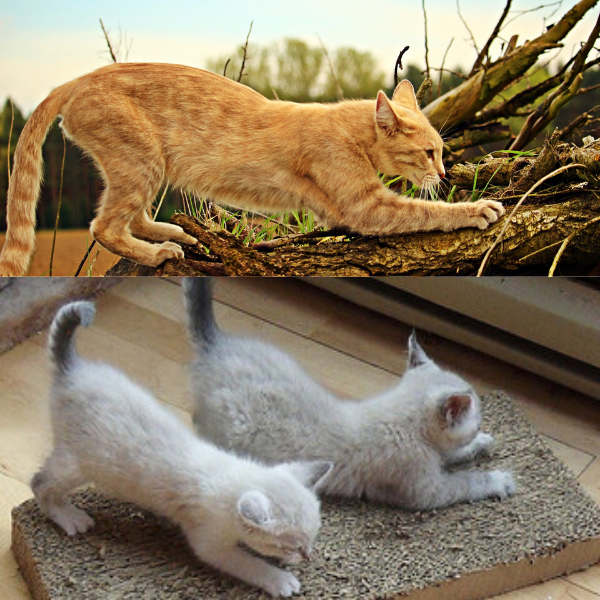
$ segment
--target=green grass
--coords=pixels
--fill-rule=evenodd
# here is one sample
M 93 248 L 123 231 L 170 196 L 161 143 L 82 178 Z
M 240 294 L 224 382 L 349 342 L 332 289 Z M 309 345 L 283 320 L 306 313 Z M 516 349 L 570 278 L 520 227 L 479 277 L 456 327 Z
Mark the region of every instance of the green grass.
M 482 161 L 492 155 L 487 155 L 479 159 L 477 163 L 473 184 L 471 198 L 471 202 L 478 201 L 487 190 L 495 175 L 505 163 L 505 162 L 501 163 L 499 167 L 494 172 L 484 187 L 481 191 L 477 190 L 477 183 L 480 165 Z M 515 155 L 507 157 L 506 162 L 511 162 L 510 161 L 523 156 L 534 156 L 536 152 L 535 150 L 522 151 L 504 150 L 500 150 L 493 153 L 506 154 Z M 452 191 L 454 191 L 455 185 Z
M 245 245 L 265 241 L 288 234 L 302 234 L 314 231 L 316 226 L 314 215 L 311 211 L 292 211 L 285 213 L 279 213 L 268 216 L 244 211 L 228 211 L 220 208 L 217 215 L 210 217 L 211 212 L 209 201 L 190 192 L 182 192 L 184 214 L 195 218 L 207 226 L 226 231 L 241 239 Z

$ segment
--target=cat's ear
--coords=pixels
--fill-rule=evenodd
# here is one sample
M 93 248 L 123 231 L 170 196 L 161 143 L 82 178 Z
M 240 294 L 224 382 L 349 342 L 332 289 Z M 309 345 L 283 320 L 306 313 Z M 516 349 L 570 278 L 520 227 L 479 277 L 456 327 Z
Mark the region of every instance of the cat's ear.
M 444 399 L 442 406 L 442 412 L 447 423 L 449 424 L 453 424 L 460 420 L 470 409 L 472 405 L 473 399 L 470 394 L 454 394 Z
M 402 80 L 395 89 L 392 97 L 393 101 L 398 103 L 412 110 L 418 110 L 418 105 L 414 89 L 409 80 Z
M 286 465 L 293 476 L 305 486 L 311 490 L 316 491 L 322 486 L 332 470 L 334 465 L 329 461 L 319 461 L 297 461 L 289 463 Z
M 407 368 L 410 369 L 423 365 L 431 361 L 419 344 L 417 338 L 414 328 L 408 340 L 408 361 Z
M 251 526 L 264 528 L 272 522 L 271 507 L 271 501 L 261 492 L 252 490 L 243 493 L 238 500 L 237 505 L 238 514 L 244 522 Z
M 386 95 L 383 91 L 379 91 L 377 96 L 376 107 L 376 112 L 375 119 L 377 124 L 382 130 L 389 131 L 394 131 L 398 130 L 398 118 L 392 107 L 390 102 Z

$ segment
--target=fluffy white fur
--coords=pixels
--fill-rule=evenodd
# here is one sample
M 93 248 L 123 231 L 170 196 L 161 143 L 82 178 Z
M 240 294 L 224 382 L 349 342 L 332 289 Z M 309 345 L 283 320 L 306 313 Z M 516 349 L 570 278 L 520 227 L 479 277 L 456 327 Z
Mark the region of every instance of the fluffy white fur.
M 71 338 L 78 324 L 91 324 L 95 306 L 85 301 L 64 306 L 56 316 L 51 329 L 49 348 L 56 370 L 51 393 L 51 410 L 54 438 L 54 449 L 42 468 L 32 479 L 32 488 L 42 510 L 70 535 L 85 532 L 94 524 L 92 518 L 69 502 L 67 495 L 70 490 L 84 483 L 93 482 L 99 490 L 169 518 L 180 526 L 196 555 L 204 562 L 247 583 L 258 586 L 274 596 L 289 596 L 299 591 L 300 585 L 295 576 L 250 553 L 239 545 L 247 546 L 258 553 L 292 563 L 308 556 L 320 526 L 319 503 L 313 490 L 325 479 L 332 466 L 327 462 L 302 462 L 265 466 L 252 460 L 240 459 L 201 440 L 148 393 L 117 370 L 108 365 L 84 361 L 74 351 Z
M 191 373 L 195 406 L 194 422 L 198 433 L 223 448 L 270 463 L 295 459 L 326 459 L 334 462 L 334 468 L 321 489 L 324 493 L 348 497 L 363 497 L 411 509 L 431 509 L 465 501 L 475 501 L 490 497 L 504 498 L 514 493 L 515 485 L 510 473 L 501 471 L 448 470 L 448 466 L 468 460 L 491 448 L 493 437 L 480 431 L 481 422 L 479 400 L 475 390 L 462 378 L 437 366 L 419 346 L 414 334 L 410 337 L 408 369 L 394 388 L 376 397 L 354 402 L 339 399 L 312 380 L 293 359 L 270 344 L 226 334 L 217 329 L 212 311 L 211 284 L 203 278 L 185 283 L 190 330 L 196 351 Z

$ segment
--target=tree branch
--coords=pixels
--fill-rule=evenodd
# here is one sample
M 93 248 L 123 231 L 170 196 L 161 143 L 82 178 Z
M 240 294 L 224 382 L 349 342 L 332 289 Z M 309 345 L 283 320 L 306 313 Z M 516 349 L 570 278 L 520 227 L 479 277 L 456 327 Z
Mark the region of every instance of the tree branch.
M 484 59 L 485 59 L 489 51 L 491 45 L 497 36 L 503 23 L 509 12 L 512 0 L 507 0 L 504 10 L 491 35 L 479 54 L 469 74 L 469 78 L 482 67 Z
M 568 11 L 554 26 L 538 37 L 517 48 L 511 53 L 498 59 L 485 70 L 480 70 L 462 84 L 435 100 L 425 107 L 424 112 L 434 126 L 438 128 L 450 113 L 453 123 L 464 123 L 473 117 L 477 112 L 485 107 L 493 98 L 533 65 L 541 54 L 551 48 L 562 47 L 558 42 L 563 39 L 593 6 L 597 4 L 598 0 L 581 0 Z
M 245 44 L 242 48 L 243 52 L 242 62 L 240 70 L 238 77 L 237 82 L 240 82 L 244 73 L 245 64 L 247 57 L 247 53 L 250 34 L 252 30 L 253 22 L 252 20 L 251 23 Z

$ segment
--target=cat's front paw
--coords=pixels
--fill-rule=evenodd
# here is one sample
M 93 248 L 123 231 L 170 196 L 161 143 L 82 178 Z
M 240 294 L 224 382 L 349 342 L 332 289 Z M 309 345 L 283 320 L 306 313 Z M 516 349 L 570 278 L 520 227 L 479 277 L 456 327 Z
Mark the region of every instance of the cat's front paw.
M 289 597 L 300 591 L 301 587 L 300 583 L 294 575 L 290 572 L 278 569 L 270 573 L 268 581 L 265 582 L 263 586 L 268 593 L 274 597 Z
M 501 203 L 490 200 L 480 200 L 470 205 L 471 210 L 470 219 L 472 222 L 472 226 L 476 226 L 480 229 L 485 229 L 492 223 L 496 222 L 505 212 L 505 210 Z
M 489 481 L 489 496 L 496 497 L 503 499 L 513 495 L 517 489 L 512 474 L 508 472 L 497 470 L 488 473 Z
M 173 242 L 162 242 L 158 247 L 156 254 L 156 266 L 162 264 L 165 260 L 174 258 L 180 260 L 184 260 L 184 253 L 181 247 L 177 244 Z
M 488 454 L 490 453 L 495 441 L 493 436 L 489 434 L 480 432 L 476 437 L 474 441 L 475 443 L 475 456 L 482 454 Z
M 89 529 L 95 525 L 94 520 L 84 511 L 72 505 L 68 504 L 67 505 L 51 506 L 48 511 L 50 518 L 56 522 L 69 536 L 74 536 L 80 533 L 84 533 Z

